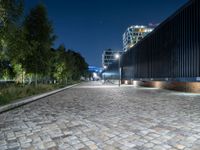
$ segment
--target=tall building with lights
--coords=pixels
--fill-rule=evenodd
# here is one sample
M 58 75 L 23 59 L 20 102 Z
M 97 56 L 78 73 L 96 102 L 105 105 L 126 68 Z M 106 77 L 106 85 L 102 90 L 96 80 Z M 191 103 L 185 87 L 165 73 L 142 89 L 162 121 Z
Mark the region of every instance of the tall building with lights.
M 123 51 L 114 51 L 110 49 L 107 49 L 106 51 L 105 49 L 102 55 L 102 66 L 104 69 L 108 67 L 110 65 L 116 60 L 115 55 L 118 54 L 122 55 Z
M 131 48 L 138 42 L 143 38 L 149 33 L 153 31 L 153 28 L 148 27 L 146 26 L 142 26 L 134 25 L 129 27 L 128 27 L 124 34 L 123 35 L 123 50 L 126 51 Z

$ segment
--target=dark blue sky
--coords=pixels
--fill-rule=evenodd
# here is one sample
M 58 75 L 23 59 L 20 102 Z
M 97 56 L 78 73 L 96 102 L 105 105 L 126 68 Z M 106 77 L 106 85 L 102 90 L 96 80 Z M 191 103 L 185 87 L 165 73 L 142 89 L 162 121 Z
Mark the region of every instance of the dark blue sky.
M 150 23 L 154 23 L 155 24 L 160 23 L 164 20 L 169 16 L 181 6 L 189 0 L 25 0 L 26 11 L 32 7 L 34 7 L 37 3 L 42 1 L 46 6 L 50 20 L 53 22 L 55 32 L 58 37 L 55 43 L 55 48 L 60 44 L 65 44 L 66 48 L 70 48 L 75 50 L 79 52 L 84 56 L 86 60 L 90 65 L 101 66 L 101 59 L 102 53 L 104 49 L 111 48 L 115 50 L 122 50 L 122 35 L 128 26 L 136 24 L 137 25 L 146 25 Z

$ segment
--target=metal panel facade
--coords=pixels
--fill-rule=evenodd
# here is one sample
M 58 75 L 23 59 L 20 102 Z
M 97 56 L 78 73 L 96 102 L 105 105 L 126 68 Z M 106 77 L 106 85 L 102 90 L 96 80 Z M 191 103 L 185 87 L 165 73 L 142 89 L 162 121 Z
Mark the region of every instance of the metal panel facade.
M 179 10 L 156 28 L 153 32 L 148 35 L 137 44 L 133 48 L 129 50 L 123 55 L 121 59 L 122 75 L 122 79 L 160 80 L 190 81 L 198 81 L 200 76 L 200 12 L 200 0 L 191 0 Z

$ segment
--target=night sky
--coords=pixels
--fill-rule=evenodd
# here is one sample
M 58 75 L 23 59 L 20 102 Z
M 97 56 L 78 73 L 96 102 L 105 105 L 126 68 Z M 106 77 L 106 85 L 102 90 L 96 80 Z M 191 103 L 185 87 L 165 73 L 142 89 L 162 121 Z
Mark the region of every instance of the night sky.
M 146 25 L 150 23 L 156 24 L 160 23 L 164 20 L 169 16 L 181 6 L 189 0 L 25 0 L 25 11 L 26 15 L 29 9 L 33 7 L 40 2 L 44 3 L 48 11 L 49 18 L 53 23 L 55 33 L 58 37 L 55 43 L 54 47 L 57 48 L 59 44 L 64 44 L 68 48 L 75 50 L 81 53 L 85 58 L 89 65 L 101 66 L 101 58 L 103 50 L 109 48 L 116 50 L 122 50 L 122 35 L 128 26 L 133 25 Z

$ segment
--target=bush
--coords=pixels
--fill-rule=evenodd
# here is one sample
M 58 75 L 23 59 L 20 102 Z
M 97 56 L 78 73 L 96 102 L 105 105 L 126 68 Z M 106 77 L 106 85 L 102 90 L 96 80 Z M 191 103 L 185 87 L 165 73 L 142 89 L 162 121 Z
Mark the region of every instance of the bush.
M 13 84 L 8 86 L 8 85 L 0 87 L 0 105 L 4 105 L 10 103 L 12 101 L 23 98 L 37 94 L 38 94 L 53 90 L 57 88 L 58 88 L 58 86 L 52 85 L 47 84 L 49 85 L 40 84 L 36 87 L 33 85 L 25 85 L 25 86 Z

